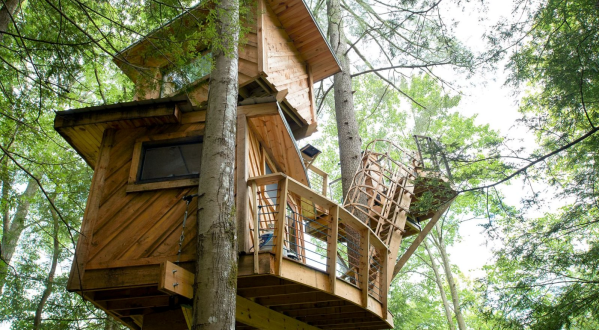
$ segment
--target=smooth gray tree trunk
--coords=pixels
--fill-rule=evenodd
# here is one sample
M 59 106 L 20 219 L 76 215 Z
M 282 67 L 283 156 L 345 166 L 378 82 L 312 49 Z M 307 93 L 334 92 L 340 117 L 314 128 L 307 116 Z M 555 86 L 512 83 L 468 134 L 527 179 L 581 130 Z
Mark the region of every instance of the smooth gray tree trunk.
M 3 226 L 4 230 L 0 244 L 0 295 L 2 294 L 4 285 L 9 271 L 11 261 L 21 235 L 26 226 L 25 222 L 31 205 L 31 200 L 37 191 L 38 186 L 34 179 L 30 179 L 24 192 L 19 196 L 16 210 L 11 220 L 8 210 L 4 210 L 3 219 Z M 3 185 L 3 190 L 9 189 L 8 185 Z
M 234 188 L 235 153 L 238 83 L 239 2 L 235 0 L 220 0 L 216 5 L 216 28 L 222 38 L 218 41 L 222 47 L 213 47 L 214 66 L 210 79 L 207 115 L 198 192 L 197 256 L 194 289 L 192 330 L 207 329 L 216 330 L 235 329 L 235 321 L 237 270 L 237 248 Z
M 437 285 L 439 289 L 440 295 L 441 296 L 447 320 L 449 329 L 454 330 L 455 328 L 453 322 L 453 318 L 452 313 L 445 291 L 443 287 L 443 281 L 441 276 L 434 256 L 425 239 L 423 244 L 428 254 L 431 261 L 431 266 L 435 275 L 435 280 Z
M 441 258 L 443 262 L 443 266 L 448 283 L 450 288 L 450 292 L 452 297 L 452 302 L 454 307 L 454 311 L 458 325 L 459 330 L 467 330 L 463 316 L 461 310 L 458 289 L 457 291 L 457 286 L 453 277 L 450 263 L 442 236 L 440 234 L 440 227 L 438 223 L 436 225 L 437 232 L 432 235 L 434 239 L 435 244 L 438 249 L 440 253 Z

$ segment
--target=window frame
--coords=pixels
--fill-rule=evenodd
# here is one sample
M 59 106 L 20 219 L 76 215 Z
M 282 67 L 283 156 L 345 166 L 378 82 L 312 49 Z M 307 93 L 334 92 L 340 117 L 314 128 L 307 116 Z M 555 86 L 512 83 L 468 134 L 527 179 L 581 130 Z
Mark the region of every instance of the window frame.
M 147 142 L 168 143 L 168 140 L 172 140 L 199 137 L 204 135 L 204 129 L 195 131 L 166 133 L 168 134 L 151 135 L 140 138 L 136 140 L 133 149 L 131 165 L 129 173 L 128 182 L 126 189 L 126 193 L 135 192 L 139 192 L 162 189 L 179 188 L 183 187 L 196 186 L 199 184 L 199 176 L 194 178 L 174 178 L 170 180 L 166 178 L 162 180 L 150 182 L 138 180 L 143 161 L 144 151 L 143 144 Z

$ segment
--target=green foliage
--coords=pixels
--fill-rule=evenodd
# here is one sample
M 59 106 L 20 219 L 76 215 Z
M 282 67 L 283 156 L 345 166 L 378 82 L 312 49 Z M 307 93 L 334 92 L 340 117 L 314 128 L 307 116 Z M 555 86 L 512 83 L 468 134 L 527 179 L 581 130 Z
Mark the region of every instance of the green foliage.
M 522 22 L 501 24 L 497 28 L 498 33 L 490 35 L 490 40 L 498 47 L 508 44 L 518 44 L 510 58 L 508 68 L 511 73 L 509 82 L 515 87 L 525 88 L 527 92 L 522 102 L 523 123 L 535 133 L 540 146 L 533 156 L 545 154 L 564 147 L 567 143 L 587 134 L 587 138 L 553 156 L 526 173 L 529 180 L 538 180 L 547 185 L 551 200 L 548 205 L 561 206 L 557 211 L 529 217 L 513 213 L 503 219 L 498 219 L 494 227 L 501 245 L 496 252 L 496 265 L 487 269 L 488 275 L 483 286 L 486 300 L 485 311 L 487 317 L 507 328 L 554 329 L 596 329 L 599 309 L 598 238 L 599 227 L 598 214 L 597 168 L 599 140 L 594 132 L 599 116 L 596 99 L 599 89 L 597 78 L 597 54 L 599 49 L 597 1 L 557 1 L 550 0 L 542 2 L 516 1 L 516 14 L 525 18 Z M 537 208 L 543 200 L 536 192 L 527 202 L 529 208 Z M 523 39 L 522 30 L 528 31 Z
M 407 91 L 423 108 L 389 87 L 385 82 L 372 76 L 364 76 L 354 79 L 354 97 L 363 145 L 374 139 L 388 139 L 409 150 L 417 150 L 412 135 L 417 134 L 430 136 L 442 142 L 447 148 L 450 166 L 457 187 L 472 187 L 501 175 L 502 163 L 497 158 L 490 161 L 477 161 L 488 157 L 503 141 L 497 132 L 490 129 L 488 125 L 477 125 L 474 117 L 466 117 L 456 112 L 461 96 L 447 94 L 435 79 L 427 75 L 415 76 L 411 79 L 402 81 L 402 90 Z M 394 315 L 395 329 L 447 329 L 447 322 L 430 262 L 430 258 L 421 246 L 393 283 L 390 298 L 390 309 Z M 442 221 L 442 233 L 445 244 L 452 245 L 459 240 L 459 224 L 466 218 L 488 217 L 503 212 L 497 197 L 478 192 L 468 192 L 459 195 L 451 207 L 451 211 Z M 317 160 L 318 166 L 336 178 L 338 174 L 337 134 L 330 103 L 326 103 L 324 117 L 319 122 L 322 136 L 312 143 L 324 152 Z M 478 317 L 479 295 L 472 291 L 472 284 L 461 275 L 458 269 L 451 269 L 459 278 L 464 313 L 472 324 L 484 324 Z M 430 210 L 432 197 L 427 201 L 424 197 L 421 203 L 422 211 Z M 335 199 L 340 200 L 340 189 L 333 191 Z M 402 243 L 404 249 L 411 244 L 412 238 Z M 448 286 L 445 291 L 449 293 Z

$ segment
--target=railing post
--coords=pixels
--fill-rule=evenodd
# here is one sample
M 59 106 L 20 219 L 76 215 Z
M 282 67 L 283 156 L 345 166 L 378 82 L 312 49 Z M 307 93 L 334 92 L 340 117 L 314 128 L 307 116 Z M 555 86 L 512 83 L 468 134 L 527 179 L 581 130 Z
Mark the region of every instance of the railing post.
M 369 245 L 370 232 L 367 228 L 360 231 L 361 235 L 360 240 L 360 248 L 361 252 L 360 259 L 360 268 L 359 272 L 361 276 L 361 281 L 360 285 L 362 302 L 363 307 L 366 308 L 368 307 L 369 283 L 369 272 L 370 268 L 369 255 Z
M 336 290 L 336 275 L 337 253 L 338 228 L 339 214 L 339 206 L 335 205 L 330 208 L 329 211 L 331 219 L 329 225 L 328 231 L 327 246 L 327 271 L 329 275 L 329 283 L 330 293 L 335 294 Z
M 388 316 L 388 296 L 389 284 L 387 279 L 388 275 L 387 270 L 388 272 L 388 249 L 382 247 L 379 252 L 380 257 L 382 263 L 381 268 L 382 268 L 380 274 L 381 278 L 379 282 L 380 292 L 380 297 L 382 306 L 382 310 L 384 314 L 383 317 L 386 321 Z
M 282 271 L 282 263 L 285 235 L 286 206 L 287 204 L 288 182 L 287 176 L 279 182 L 279 190 L 280 192 L 277 200 L 278 206 L 277 222 L 275 226 L 276 230 L 275 261 L 275 274 L 281 277 Z
M 323 196 L 328 197 L 327 193 L 328 183 L 328 174 L 325 172 L 322 176 L 323 180 L 322 187 L 322 192 Z
M 259 273 L 259 265 L 260 231 L 259 222 L 258 203 L 257 186 L 255 182 L 256 181 L 252 181 L 251 186 L 252 205 L 253 225 L 254 229 L 253 233 L 254 241 L 254 273 L 257 274 Z

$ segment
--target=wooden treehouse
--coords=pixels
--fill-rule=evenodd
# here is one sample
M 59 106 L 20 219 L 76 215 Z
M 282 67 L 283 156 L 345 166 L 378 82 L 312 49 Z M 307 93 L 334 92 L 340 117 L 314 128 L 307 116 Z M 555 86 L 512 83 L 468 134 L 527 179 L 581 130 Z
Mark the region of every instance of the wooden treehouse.
M 339 65 L 303 0 L 258 0 L 253 22 L 241 48 L 239 63 L 239 93 L 235 176 L 239 250 L 237 329 L 393 329 L 393 319 L 387 308 L 387 292 L 394 272 L 404 264 L 447 206 L 452 189 L 447 183 L 449 172 L 441 170 L 444 159 L 432 140 L 418 137 L 419 152 L 412 154 L 387 141 L 375 141 L 367 149 L 344 205 L 327 198 L 328 175 L 311 164 L 319 151 L 310 146 L 299 149 L 296 141 L 312 134 L 316 128 L 313 84 L 340 71 Z M 196 7 L 115 56 L 117 64 L 136 83 L 137 93 L 133 102 L 57 112 L 55 128 L 95 171 L 67 289 L 78 293 L 131 329 L 187 329 L 195 253 L 196 193 L 200 166 L 209 73 L 202 69 L 208 48 L 194 43 L 196 55 L 184 68 L 196 75 L 181 78 L 179 68 L 173 68 L 169 50 L 159 42 L 167 37 L 182 38 L 179 44 L 186 48 L 185 31 L 196 29 L 205 12 Z M 420 235 L 400 258 L 399 247 L 403 237 Z M 416 205 L 426 196 L 432 203 L 428 209 Z M 186 209 L 189 215 L 183 232 Z M 419 224 L 429 219 L 425 228 Z

